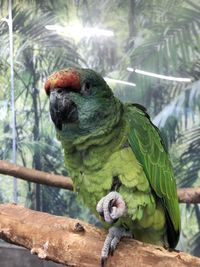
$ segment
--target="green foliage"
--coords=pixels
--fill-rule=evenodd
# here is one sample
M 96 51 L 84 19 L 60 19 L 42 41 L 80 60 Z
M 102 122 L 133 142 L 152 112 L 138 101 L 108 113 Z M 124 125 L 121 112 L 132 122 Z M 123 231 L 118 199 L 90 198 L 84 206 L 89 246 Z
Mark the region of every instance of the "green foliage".
M 134 44 L 128 49 L 122 65 L 122 75 L 124 75 L 125 64 L 131 67 L 162 74 L 181 77 L 194 77 L 191 71 L 193 63 L 200 57 L 199 43 L 200 23 L 199 10 L 199 6 L 191 1 L 174 1 L 170 3 L 172 1 L 151 1 L 152 6 L 149 6 L 151 12 L 142 5 L 143 12 L 139 14 L 135 20 L 137 21 L 137 31 L 139 32 L 133 35 Z M 152 102 L 155 103 L 155 99 L 160 95 L 160 90 L 165 91 L 165 95 L 161 96 L 161 98 L 165 97 L 165 100 L 161 108 L 181 92 L 188 85 L 161 81 L 151 77 L 148 77 L 134 73 L 128 74 L 126 71 L 126 77 L 137 84 L 136 89 L 140 90 L 140 94 L 138 94 L 138 100 L 146 106 L 151 108 Z M 154 108 L 153 113 L 157 114 L 159 110 Z M 145 13 L 146 17 L 144 22 L 143 18 Z M 199 72 L 199 65 L 196 66 Z M 197 80 L 200 76 L 196 76 Z

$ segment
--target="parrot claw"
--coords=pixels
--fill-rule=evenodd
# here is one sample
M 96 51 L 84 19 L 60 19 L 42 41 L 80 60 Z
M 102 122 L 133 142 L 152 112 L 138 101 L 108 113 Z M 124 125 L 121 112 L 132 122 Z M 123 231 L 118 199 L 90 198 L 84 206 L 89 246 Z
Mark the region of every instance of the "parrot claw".
M 126 230 L 125 228 L 121 227 L 116 227 L 114 226 L 109 229 L 109 232 L 106 238 L 102 249 L 101 256 L 101 267 L 104 267 L 106 262 L 109 255 L 113 256 L 115 250 L 122 237 L 127 237 L 131 238 L 133 237 L 131 232 Z
M 96 207 L 97 212 L 103 217 L 105 221 L 109 223 L 113 223 L 116 220 L 122 216 L 126 213 L 126 206 L 121 195 L 117 192 L 116 191 L 112 191 L 104 197 L 99 201 Z
M 106 263 L 107 257 L 101 257 L 101 267 L 104 267 Z

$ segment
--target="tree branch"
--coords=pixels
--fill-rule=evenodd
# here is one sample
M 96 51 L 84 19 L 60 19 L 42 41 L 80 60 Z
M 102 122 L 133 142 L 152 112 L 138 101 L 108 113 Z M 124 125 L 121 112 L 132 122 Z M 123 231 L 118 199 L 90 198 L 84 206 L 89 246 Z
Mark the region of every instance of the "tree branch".
M 36 183 L 48 185 L 66 189 L 71 190 L 73 190 L 73 183 L 70 177 L 52 174 L 20 166 L 6 161 L 0 160 L 0 173 L 3 174 L 12 176 L 25 180 Z M 178 194 L 180 204 L 181 203 L 200 203 L 200 187 L 196 187 L 198 188 L 184 188 L 178 189 Z
M 0 237 L 8 242 L 25 247 L 40 258 L 72 266 L 83 266 L 81 267 L 99 266 L 99 259 L 102 246 L 106 235 L 105 231 L 81 221 L 69 218 L 65 218 L 44 213 L 30 210 L 23 207 L 12 204 L 2 204 L 0 207 Z M 177 267 L 195 267 L 200 266 L 200 259 L 185 253 L 179 252 L 170 252 L 160 247 L 142 243 L 136 240 L 124 239 L 124 241 L 120 242 L 119 246 L 113 257 L 108 258 L 107 266 L 114 267 L 118 266 L 123 267 L 128 266 L 149 267 L 160 266 Z
M 52 174 L 37 170 L 24 167 L 11 163 L 7 161 L 0 160 L 0 173 L 22 179 L 28 181 L 41 184 L 55 186 L 55 187 L 64 188 L 69 190 L 73 190 L 73 183 L 71 179 L 71 178 L 64 176 Z
M 180 204 L 181 203 L 200 203 L 200 187 L 195 187 L 197 188 L 182 188 L 178 189 L 178 194 Z

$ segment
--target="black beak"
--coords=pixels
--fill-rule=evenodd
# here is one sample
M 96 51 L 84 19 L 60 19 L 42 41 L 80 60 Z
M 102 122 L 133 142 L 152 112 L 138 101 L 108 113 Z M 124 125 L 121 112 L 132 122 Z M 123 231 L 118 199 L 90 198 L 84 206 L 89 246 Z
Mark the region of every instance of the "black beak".
M 67 124 L 68 123 L 73 123 L 77 121 L 78 119 L 78 115 L 77 108 L 75 104 L 70 98 L 69 94 L 67 90 L 58 88 L 59 89 L 55 89 L 50 92 L 50 113 L 52 120 L 54 123 L 57 129 L 61 131 L 63 123 Z

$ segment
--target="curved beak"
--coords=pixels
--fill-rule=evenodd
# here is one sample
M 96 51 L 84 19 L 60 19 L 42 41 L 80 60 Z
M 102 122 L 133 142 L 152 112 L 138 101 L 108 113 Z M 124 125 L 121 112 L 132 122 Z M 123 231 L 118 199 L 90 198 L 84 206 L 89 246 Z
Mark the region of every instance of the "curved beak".
M 69 93 L 65 90 L 59 89 L 55 89 L 57 90 L 52 90 L 50 93 L 50 114 L 53 122 L 57 129 L 61 131 L 63 123 L 72 123 L 78 120 L 78 115 L 77 108 L 75 104 L 70 98 Z

